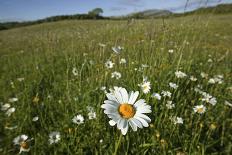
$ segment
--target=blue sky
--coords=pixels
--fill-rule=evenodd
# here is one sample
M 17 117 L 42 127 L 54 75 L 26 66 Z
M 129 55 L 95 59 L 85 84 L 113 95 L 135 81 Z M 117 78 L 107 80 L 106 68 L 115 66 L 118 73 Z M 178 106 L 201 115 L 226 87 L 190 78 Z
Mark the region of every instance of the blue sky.
M 99 7 L 104 10 L 104 16 L 123 15 L 136 11 L 140 11 L 148 9 L 167 9 L 176 12 L 183 12 L 187 0 L 0 0 L 0 21 L 12 21 L 16 20 L 20 21 L 25 20 L 34 20 L 56 15 L 72 14 L 81 13 L 86 13 L 90 10 L 94 8 Z M 208 1 L 208 5 L 215 5 L 221 3 L 232 3 L 232 0 L 189 0 L 187 9 L 190 10 L 197 8 L 201 6 L 205 6 L 205 2 Z

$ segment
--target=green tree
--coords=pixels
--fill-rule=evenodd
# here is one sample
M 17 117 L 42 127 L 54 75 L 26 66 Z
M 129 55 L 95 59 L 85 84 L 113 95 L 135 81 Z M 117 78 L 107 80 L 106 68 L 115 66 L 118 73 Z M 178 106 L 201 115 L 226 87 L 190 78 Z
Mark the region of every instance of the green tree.
M 103 13 L 103 9 L 99 8 L 96 8 L 88 12 L 88 14 L 95 17 L 99 16 Z

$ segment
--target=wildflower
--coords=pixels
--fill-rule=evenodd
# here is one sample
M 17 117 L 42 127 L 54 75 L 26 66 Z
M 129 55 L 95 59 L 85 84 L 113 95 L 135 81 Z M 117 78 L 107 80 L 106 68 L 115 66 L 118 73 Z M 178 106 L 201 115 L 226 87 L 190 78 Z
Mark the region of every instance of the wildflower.
M 105 64 L 105 65 L 108 69 L 113 68 L 114 64 L 112 61 L 108 60 Z
M 150 91 L 151 87 L 151 83 L 148 81 L 146 80 L 148 79 L 144 78 L 142 83 L 137 86 L 141 86 L 140 87 L 144 94 L 145 93 L 146 94 Z
M 211 63 L 214 61 L 210 58 L 209 60 L 208 58 L 208 62 Z
M 7 103 L 3 105 L 2 104 L 1 109 L 3 111 L 5 111 L 11 107 L 11 105 Z
M 152 96 L 152 97 L 158 99 L 156 100 L 161 100 L 161 95 L 157 93 L 153 93 Z
M 176 89 L 178 88 L 178 85 L 174 83 L 170 82 L 169 85 L 171 88 Z
M 77 115 L 73 117 L 72 122 L 79 125 L 80 124 L 84 123 L 84 117 L 81 115 Z
M 111 78 L 113 78 L 120 79 L 121 77 L 121 73 L 120 73 L 116 71 L 112 73 L 111 74 Z
M 200 73 L 202 74 L 200 74 L 202 78 L 207 78 L 208 76 L 209 75 L 203 72 Z
M 78 71 L 76 67 L 75 66 L 72 70 L 72 72 L 74 76 L 78 76 Z
M 18 100 L 18 98 L 14 97 L 15 98 L 10 98 L 8 101 L 11 103 L 19 101 Z
M 115 47 L 112 47 L 113 52 L 117 54 L 119 54 L 122 50 L 123 48 L 119 46 Z
M 168 51 L 169 53 L 173 53 L 175 51 L 173 49 L 169 49 Z
M 16 109 L 13 107 L 11 108 L 9 108 L 6 112 L 6 114 L 8 117 L 12 115 L 11 114 L 15 112 Z
M 127 90 L 124 88 L 119 87 L 119 89 L 117 89 L 112 93 L 107 93 L 106 95 L 108 99 L 103 102 L 105 103 L 101 106 L 104 110 L 104 113 L 111 119 L 109 122 L 110 125 L 113 126 L 117 124 L 117 128 L 120 129 L 123 135 L 127 135 L 126 134 L 130 125 L 133 131 L 137 131 L 137 127 L 141 128 L 150 126 L 148 124 L 151 120 L 148 116 L 144 115 L 147 113 L 151 113 L 151 108 L 150 106 L 146 104 L 144 99 L 141 99 L 137 101 L 136 100 L 139 95 L 139 91 L 133 92 L 133 91 L 128 94 Z
M 203 105 L 198 105 L 193 108 L 193 109 L 195 113 L 203 114 L 206 110 L 206 107 Z
M 208 83 L 213 84 L 217 83 L 216 82 L 214 78 L 210 78 L 208 82 Z
M 18 78 L 16 79 L 20 82 L 24 81 L 24 78 Z
M 94 111 L 90 111 L 88 114 L 89 119 L 92 120 L 90 119 L 95 119 L 96 117 L 96 113 Z
M 176 105 L 171 102 L 173 101 L 167 101 L 166 107 L 169 109 L 173 109 L 175 106 Z
M 183 78 L 187 76 L 184 72 L 178 71 L 176 71 L 175 74 L 177 78 Z
M 120 60 L 120 64 L 126 64 L 126 59 L 125 58 L 121 58 Z
M 171 92 L 167 91 L 162 91 L 161 93 L 164 97 L 168 96 L 167 97 L 171 98 L 171 94 L 172 96 Z
M 107 87 L 103 86 L 99 89 L 102 91 L 104 91 L 104 93 L 107 93 L 106 88 Z
M 190 80 L 195 82 L 196 80 L 197 82 L 197 77 L 196 79 L 193 75 L 192 77 L 191 75 Z
M 180 117 L 173 117 L 172 119 L 175 125 L 176 124 L 183 124 L 183 119 Z
M 19 154 L 22 152 L 29 152 L 30 150 L 30 148 L 28 142 L 28 136 L 26 135 L 19 135 L 21 136 L 17 136 L 16 139 L 15 137 L 13 141 L 14 145 L 19 145 L 20 146 L 20 150 Z
M 50 144 L 58 143 L 61 139 L 61 137 L 60 132 L 54 131 L 55 132 L 51 132 L 49 135 L 49 144 L 52 145 Z
M 33 117 L 32 121 L 35 122 L 39 120 L 39 118 L 40 117 L 36 116 L 34 117 Z

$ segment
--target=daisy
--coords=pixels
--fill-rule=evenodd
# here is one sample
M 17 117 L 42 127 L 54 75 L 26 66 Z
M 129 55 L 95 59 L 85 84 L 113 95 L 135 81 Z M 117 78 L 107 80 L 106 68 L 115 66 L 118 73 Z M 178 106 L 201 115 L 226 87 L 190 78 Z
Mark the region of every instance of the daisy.
M 173 101 L 167 101 L 166 107 L 169 109 L 173 109 L 175 106 L 176 105 L 171 102 Z
M 112 61 L 108 60 L 105 64 L 105 65 L 108 69 L 113 68 L 114 64 Z
M 197 82 L 197 77 L 196 79 L 193 75 L 192 77 L 191 75 L 190 80 L 195 82 L 196 80 Z
M 51 132 L 49 135 L 49 144 L 59 143 L 58 142 L 59 140 L 60 142 L 61 138 L 60 132 L 54 131 L 55 132 Z
M 170 82 L 169 85 L 171 88 L 176 89 L 178 88 L 178 85 L 174 83 Z
M 111 78 L 113 78 L 120 79 L 121 77 L 121 73 L 120 73 L 116 71 L 112 73 L 111 74 Z
M 95 119 L 96 117 L 96 113 L 94 111 L 90 111 L 88 114 L 88 117 L 91 121 L 91 119 Z
M 193 108 L 193 109 L 195 113 L 203 114 L 206 110 L 206 107 L 203 105 L 198 105 Z
M 11 106 L 11 105 L 7 103 L 1 106 L 1 110 L 4 111 L 8 110 Z
M 121 58 L 120 60 L 120 64 L 126 64 L 126 59 L 125 58 Z
M 175 51 L 173 49 L 169 49 L 168 51 L 169 53 L 173 53 Z
M 16 79 L 20 82 L 24 81 L 24 78 L 18 78 Z
M 76 67 L 75 66 L 72 70 L 72 72 L 74 76 L 78 76 L 78 71 Z
M 156 100 L 161 100 L 161 95 L 157 93 L 153 93 L 152 96 L 152 97 L 158 99 Z
M 15 98 L 10 98 L 8 101 L 12 103 L 15 102 L 19 101 L 18 100 L 18 98 L 14 97 Z
M 183 78 L 187 76 L 184 72 L 178 71 L 176 71 L 175 74 L 177 78 Z
M 12 115 L 11 114 L 15 112 L 16 109 L 13 107 L 11 108 L 9 108 L 6 112 L 6 114 L 8 117 Z
M 13 141 L 14 145 L 19 145 L 20 146 L 20 150 L 19 154 L 22 152 L 29 152 L 30 150 L 28 142 L 28 136 L 26 135 L 19 135 L 21 136 L 17 136 L 16 139 L 15 137 Z
M 209 75 L 203 72 L 200 73 L 202 74 L 200 74 L 202 78 L 207 78 L 208 76 Z
M 76 124 L 80 124 L 84 123 L 84 117 L 81 115 L 77 115 L 73 117 L 72 122 Z
M 217 83 L 216 82 L 214 78 L 210 78 L 208 82 L 208 83 L 213 84 Z
M 183 119 L 180 117 L 174 117 L 173 120 L 174 124 L 183 124 Z
M 151 83 L 149 81 L 148 82 L 146 78 L 145 80 L 144 78 L 143 83 L 142 83 L 137 86 L 141 86 L 140 87 L 143 92 L 143 93 L 148 94 L 146 93 L 150 92 L 151 87 Z
M 119 87 L 118 89 L 113 92 L 115 93 L 107 93 L 106 95 L 108 99 L 103 102 L 106 103 L 101 106 L 104 110 L 104 113 L 111 119 L 109 122 L 110 125 L 113 126 L 117 124 L 117 128 L 120 129 L 122 134 L 125 135 L 128 131 L 130 125 L 133 131 L 137 131 L 137 127 L 141 128 L 150 126 L 147 124 L 152 121 L 151 120 L 148 116 L 144 115 L 147 113 L 151 113 L 151 106 L 150 106 L 146 104 L 144 99 L 141 99 L 137 101 L 136 100 L 139 95 L 139 91 L 133 92 L 133 91 L 128 94 L 127 90 L 124 88 Z
M 168 96 L 167 97 L 171 98 L 171 94 L 172 96 L 171 92 L 167 91 L 162 91 L 161 93 L 164 97 Z
M 40 117 L 36 116 L 32 118 L 32 121 L 35 122 L 39 120 L 39 118 Z

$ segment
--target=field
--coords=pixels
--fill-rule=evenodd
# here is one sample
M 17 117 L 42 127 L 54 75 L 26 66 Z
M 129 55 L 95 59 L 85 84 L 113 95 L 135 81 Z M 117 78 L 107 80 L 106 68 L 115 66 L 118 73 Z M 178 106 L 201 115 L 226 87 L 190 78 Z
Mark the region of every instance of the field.
M 55 154 L 173 154 L 183 155 L 193 154 L 232 154 L 232 148 L 232 25 L 232 14 L 212 16 L 213 14 L 164 19 L 124 21 L 102 20 L 76 20 L 48 23 L 0 31 L 0 100 L 1 104 L 0 115 L 0 154 L 4 155 L 21 153 L 42 155 Z M 114 86 L 122 87 L 129 91 L 139 91 L 138 99 L 145 99 L 147 104 L 151 106 L 151 113 L 146 114 L 151 120 L 149 127 L 139 128 L 135 133 L 130 126 L 127 134 L 123 135 L 116 127 L 109 124 L 110 120 L 101 107 L 106 99 L 106 92 L 111 92 Z M 29 136 L 17 144 L 17 136 L 24 135 Z M 148 84 L 146 88 L 152 87 L 148 92 L 144 91 L 143 84 Z M 111 47 L 119 47 L 114 52 Z M 74 116 L 78 116 L 75 121 Z

